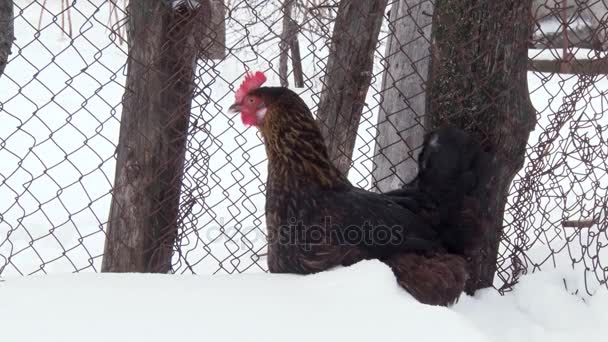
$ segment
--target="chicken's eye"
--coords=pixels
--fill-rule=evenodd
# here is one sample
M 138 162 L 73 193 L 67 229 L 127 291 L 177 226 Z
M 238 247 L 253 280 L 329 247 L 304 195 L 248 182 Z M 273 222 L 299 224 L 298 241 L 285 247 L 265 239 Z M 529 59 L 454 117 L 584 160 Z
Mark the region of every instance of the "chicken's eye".
M 248 99 L 249 103 L 253 104 L 254 103 L 254 99 L 252 98 L 250 98 Z

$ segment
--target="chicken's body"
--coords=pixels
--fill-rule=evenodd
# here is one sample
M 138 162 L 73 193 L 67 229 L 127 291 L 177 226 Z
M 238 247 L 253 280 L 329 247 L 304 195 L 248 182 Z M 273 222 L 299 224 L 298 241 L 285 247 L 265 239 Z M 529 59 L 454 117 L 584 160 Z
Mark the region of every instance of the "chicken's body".
M 286 88 L 262 87 L 255 94 L 270 94 L 273 98 L 273 105 L 266 113 L 264 126 L 260 127 L 265 143 L 268 160 L 268 172 L 266 200 L 266 218 L 269 237 L 269 268 L 271 272 L 312 273 L 340 265 L 347 265 L 365 258 L 383 258 L 399 252 L 423 252 L 436 250 L 441 247 L 435 231 L 417 215 L 399 204 L 390 197 L 356 188 L 330 162 L 321 134 L 309 110 L 299 97 Z M 279 112 L 282 108 L 290 108 L 289 112 Z
M 417 179 L 416 184 L 388 194 L 379 194 L 354 187 L 331 162 L 319 129 L 310 111 L 302 99 L 289 89 L 281 87 L 259 87 L 266 78 L 257 74 L 248 77 L 237 93 L 237 103 L 230 109 L 241 112 L 243 121 L 257 126 L 263 137 L 268 159 L 268 175 L 266 193 L 266 219 L 268 234 L 268 267 L 271 272 L 307 274 L 326 270 L 341 265 L 350 265 L 364 259 L 377 258 L 389 265 L 397 277 L 399 284 L 423 303 L 446 305 L 455 301 L 463 290 L 467 275 L 465 255 L 449 254 L 442 238 L 440 205 L 433 193 Z M 247 82 L 256 83 L 252 87 Z

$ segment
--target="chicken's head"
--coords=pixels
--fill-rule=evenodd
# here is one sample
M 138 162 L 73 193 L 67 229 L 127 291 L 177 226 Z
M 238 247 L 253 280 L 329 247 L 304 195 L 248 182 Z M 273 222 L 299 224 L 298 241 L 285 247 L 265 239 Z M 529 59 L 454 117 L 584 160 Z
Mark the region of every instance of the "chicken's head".
M 248 73 L 235 94 L 235 102 L 228 110 L 233 113 L 241 113 L 241 119 L 245 125 L 254 126 L 260 130 L 265 139 L 286 139 L 285 134 L 295 134 L 299 136 L 301 132 L 314 132 L 305 137 L 296 138 L 309 140 L 311 134 L 321 136 L 311 111 L 300 96 L 286 87 L 262 86 L 266 80 L 265 75 L 259 71 L 254 73 Z
M 252 94 L 253 91 L 261 87 L 266 81 L 266 77 L 263 72 L 258 71 L 254 73 L 247 73 L 244 80 L 236 92 L 235 97 L 235 103 L 228 109 L 232 112 L 240 112 L 242 122 L 246 125 L 260 126 L 263 121 L 267 109 L 263 98 L 255 94 Z

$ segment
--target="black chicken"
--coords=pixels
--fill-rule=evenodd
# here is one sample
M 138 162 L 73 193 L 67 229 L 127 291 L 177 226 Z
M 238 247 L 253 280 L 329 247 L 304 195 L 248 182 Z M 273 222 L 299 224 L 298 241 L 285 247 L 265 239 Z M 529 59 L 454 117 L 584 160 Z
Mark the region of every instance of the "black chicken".
M 463 131 L 455 127 L 447 126 L 438 129 L 426 135 L 421 153 L 418 158 L 418 174 L 416 178 L 401 189 L 387 192 L 384 195 L 393 196 L 394 200 L 413 211 L 430 215 L 434 230 L 438 232 L 443 245 L 449 253 L 465 254 L 474 250 L 482 241 L 485 224 L 478 223 L 484 219 L 478 199 L 486 196 L 495 174 L 495 160 L 492 154 L 483 150 L 477 142 Z
M 441 131 L 429 136 L 421 160 L 423 164 L 418 179 L 402 189 L 386 194 L 380 194 L 356 188 L 331 163 L 319 129 L 309 109 L 300 97 L 289 89 L 281 87 L 260 87 L 266 80 L 262 72 L 248 75 L 236 93 L 236 100 L 230 109 L 234 112 L 240 112 L 243 123 L 258 127 L 263 137 L 268 159 L 268 173 L 266 203 L 266 218 L 268 234 L 268 265 L 270 272 L 308 274 L 326 270 L 341 265 L 350 265 L 364 259 L 377 258 L 389 265 L 397 276 L 398 282 L 416 298 L 423 303 L 446 305 L 453 302 L 462 293 L 467 276 L 467 266 L 463 254 L 447 253 L 460 248 L 446 244 L 445 238 L 450 235 L 449 226 L 442 230 L 442 225 L 450 215 L 459 217 L 461 213 L 453 214 L 450 207 L 446 216 L 440 209 L 443 202 L 441 191 L 445 188 L 451 189 L 450 196 L 458 197 L 454 202 L 463 202 L 462 194 L 469 193 L 477 186 L 474 178 L 477 166 L 473 161 L 469 162 L 469 151 L 459 151 L 454 155 L 449 153 L 458 166 L 435 170 L 443 165 L 440 157 L 447 153 L 442 144 L 443 135 Z M 480 233 L 479 229 L 460 229 L 463 234 Z M 433 177 L 446 184 L 435 185 Z M 469 183 L 459 183 L 464 177 Z
M 483 150 L 477 142 L 460 129 L 448 126 L 427 134 L 424 141 L 423 148 L 418 158 L 418 174 L 416 178 L 401 189 L 384 193 L 401 205 L 425 217 L 438 234 L 446 254 L 437 253 L 433 258 L 423 258 L 411 256 L 396 258 L 387 262 L 393 268 L 400 284 L 404 287 L 414 287 L 410 292 L 418 291 L 426 302 L 442 303 L 451 300 L 450 294 L 457 297 L 462 290 L 460 287 L 468 276 L 477 274 L 481 259 L 481 246 L 487 236 L 487 232 L 490 222 L 480 202 L 479 198 L 487 198 L 496 174 L 496 160 L 493 154 Z M 435 286 L 433 280 L 441 280 L 453 286 L 441 289 L 441 284 Z M 430 281 L 421 284 L 422 280 L 430 277 Z M 451 271 L 445 267 L 452 265 Z

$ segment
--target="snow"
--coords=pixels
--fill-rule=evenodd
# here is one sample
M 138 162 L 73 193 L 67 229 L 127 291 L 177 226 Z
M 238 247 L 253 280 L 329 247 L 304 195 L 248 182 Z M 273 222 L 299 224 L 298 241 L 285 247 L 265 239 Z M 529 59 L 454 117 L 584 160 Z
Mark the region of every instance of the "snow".
M 0 270 L 3 275 L 92 271 L 99 271 L 115 166 L 114 153 L 118 137 L 126 70 L 126 46 L 107 25 L 114 16 L 112 27 L 125 24 L 122 11 L 115 14 L 112 2 L 97 0 L 76 2 L 71 13 L 73 36 L 69 38 L 61 28 L 61 2 L 45 2 L 39 32 L 38 25 L 42 3 L 28 0 L 15 1 L 15 25 L 16 39 L 10 61 L 0 82 L 0 101 L 2 105 L 0 133 L 3 147 L 0 151 Z M 234 98 L 234 92 L 247 70 L 265 70 L 269 84 L 279 84 L 276 66 L 278 59 L 277 40 L 257 44 L 258 33 L 280 32 L 279 7 L 277 2 L 260 3 L 257 10 L 272 14 L 273 18 L 265 21 L 252 19 L 248 3 L 237 3 L 226 23 L 228 29 L 227 44 L 233 53 L 223 61 L 212 60 L 200 63 L 197 72 L 200 95 L 193 100 L 192 121 L 197 120 L 200 127 L 190 139 L 187 160 L 196 162 L 187 166 L 184 186 L 196 190 L 190 199 L 195 199 L 191 212 L 185 218 L 182 254 L 175 256 L 176 273 L 193 272 L 206 274 L 265 271 L 265 262 L 258 262 L 257 252 L 265 246 L 264 190 L 266 179 L 266 156 L 261 140 L 255 129 L 243 126 L 236 115 L 226 113 Z M 327 49 L 326 39 L 304 32 L 302 48 L 303 62 L 306 68 L 305 89 L 295 89 L 314 111 L 322 85 L 318 71 L 323 67 Z M 354 154 L 355 166 L 349 178 L 362 187 L 368 186 L 371 162 L 367 156 L 372 153 L 375 122 L 376 90 L 368 101 Z M 200 169 L 206 158 L 210 169 Z M 373 79 L 377 90 L 380 77 Z
M 475 322 L 477 327 L 494 341 L 563 341 L 603 339 L 608 331 L 608 315 L 604 309 L 608 301 L 605 291 L 599 292 L 593 297 L 584 299 L 576 295 L 570 294 L 564 290 L 563 279 L 564 274 L 557 272 L 540 272 L 523 278 L 513 291 L 502 296 L 491 290 L 485 290 L 481 291 L 473 297 L 464 297 L 453 309 Z
M 482 291 L 472 298 L 466 296 L 451 309 L 422 306 L 395 285 L 392 274 L 381 264 L 370 262 L 309 277 L 262 274 L 266 263 L 253 257 L 265 243 L 263 210 L 266 169 L 264 148 L 254 129 L 243 127 L 237 118 L 224 112 L 232 102 L 234 89 L 247 69 L 267 71 L 268 84 L 278 84 L 276 40 L 246 48 L 264 32 L 280 32 L 280 21 L 275 18 L 242 26 L 234 24 L 245 9 L 234 10 L 228 22 L 228 44 L 235 55 L 199 66 L 201 93 L 194 101 L 192 116 L 207 125 L 192 138 L 189 157 L 205 158 L 201 151 L 209 153 L 208 173 L 190 167 L 186 183 L 198 189 L 199 199 L 190 216 L 181 256 L 176 256 L 176 273 L 197 272 L 200 276 L 185 275 L 65 274 L 99 271 L 115 164 L 114 151 L 117 140 L 125 78 L 126 45 L 104 26 L 112 8 L 103 0 L 78 1 L 72 15 L 75 36 L 69 37 L 60 31 L 60 2 L 47 2 L 39 33 L 37 27 L 41 1 L 17 0 L 15 29 L 17 37 L 8 67 L 0 82 L 0 272 L 7 281 L 0 283 L 0 341 L 144 340 L 263 340 L 320 340 L 374 340 L 384 341 L 412 339 L 486 341 L 558 341 L 577 338 L 596 338 L 605 331 L 607 292 L 592 275 L 600 260 L 608 260 L 606 235 L 583 232 L 574 236 L 590 246 L 588 250 L 572 249 L 559 223 L 569 215 L 591 211 L 606 194 L 605 174 L 592 199 L 583 195 L 595 186 L 594 179 L 576 180 L 576 173 L 588 173 L 587 167 L 606 170 L 603 159 L 582 165 L 574 144 L 567 139 L 568 124 L 560 133 L 559 141 L 568 146 L 567 175 L 558 179 L 538 178 L 536 186 L 554 185 L 566 196 L 533 198 L 527 208 L 528 239 L 538 239 L 537 248 L 526 252 L 532 266 L 543 264 L 543 272 L 526 276 L 514 291 L 501 296 L 492 290 Z M 537 143 L 579 78 L 572 75 L 551 75 L 531 72 L 527 75 L 531 99 L 538 112 L 539 123 L 530 138 L 530 147 Z M 368 188 L 382 66 L 379 62 L 375 69 L 355 148 L 355 167 L 348 176 L 354 184 Z M 301 39 L 306 88 L 296 90 L 314 111 L 322 85 L 321 75 L 327 50 L 326 39 L 305 31 Z M 608 117 L 604 117 L 608 79 L 600 76 L 575 113 L 588 127 L 591 145 L 597 143 L 593 122 L 608 127 Z M 530 58 L 553 59 L 561 57 L 561 50 L 530 50 Z M 596 58 L 591 51 L 576 50 L 576 58 Z M 270 1 L 262 12 L 280 14 Z M 49 276 L 17 277 L 48 272 Z M 582 204 L 573 208 L 573 200 L 582 198 Z M 526 176 L 524 167 L 514 183 Z M 378 61 L 385 48 L 381 45 L 376 56 Z M 571 188 L 572 181 L 581 183 L 582 188 Z M 575 270 L 565 268 L 576 260 Z
M 563 59 L 563 49 L 528 49 L 528 58 L 535 60 L 559 60 Z M 575 60 L 585 60 L 605 58 L 608 54 L 607 52 L 581 48 L 571 48 L 567 51 L 574 56 Z
M 555 19 L 551 18 L 541 20 L 541 24 L 539 29 L 535 30 L 534 34 L 535 38 L 542 37 L 542 36 L 558 32 L 563 30 L 564 26 L 561 22 L 561 19 Z M 578 18 L 567 22 L 566 21 L 567 29 L 572 31 L 588 29 L 594 23 L 588 19 Z
M 529 155 L 513 183 L 509 203 L 513 207 L 505 212 L 505 222 L 513 222 L 513 216 L 518 215 L 523 218 L 519 232 L 514 231 L 514 227 L 507 227 L 506 235 L 521 233 L 520 239 L 526 239 L 526 245 L 535 245 L 534 249 L 525 251 L 527 264 L 530 271 L 574 264 L 576 270 L 585 276 L 575 287 L 582 292 L 588 292 L 607 277 L 608 241 L 605 225 L 607 215 L 605 201 L 608 196 L 607 160 L 601 157 L 608 155 L 608 148 L 601 133 L 608 126 L 607 105 L 608 78 L 604 75 L 598 76 L 593 85 L 582 92 L 582 98 L 571 113 L 572 118 L 567 120 L 552 139 L 544 134 L 546 128 L 557 124 L 564 116 L 560 111 L 564 105 L 564 99 L 573 92 L 579 79 L 576 75 L 547 74 L 532 72 L 528 74 L 528 84 L 532 103 L 539 113 L 537 127 L 530 133 L 529 146 L 537 146 L 541 142 L 546 145 L 551 156 L 536 165 L 539 169 L 531 169 L 532 159 L 538 158 L 539 150 L 528 150 Z M 563 228 L 562 220 L 587 220 L 595 218 L 601 223 L 586 229 Z M 530 189 L 518 198 L 518 188 Z M 507 259 L 503 268 L 511 262 Z M 586 153 L 596 157 L 590 159 Z M 527 178 L 527 172 L 532 176 Z
M 0 316 L 2 340 L 11 342 L 154 341 L 313 341 L 408 341 L 497 342 L 548 341 L 552 342 L 599 339 L 608 332 L 608 296 L 595 296 L 585 301 L 564 291 L 560 277 L 550 273 L 526 277 L 514 291 L 502 297 L 492 290 L 483 290 L 473 297 L 463 296 L 457 304 L 448 308 L 420 304 L 397 285 L 389 268 L 378 261 L 365 261 L 346 268 L 340 268 L 309 276 L 268 274 L 226 275 L 212 276 L 135 274 L 88 274 L 35 276 L 11 279 L 0 284 Z

